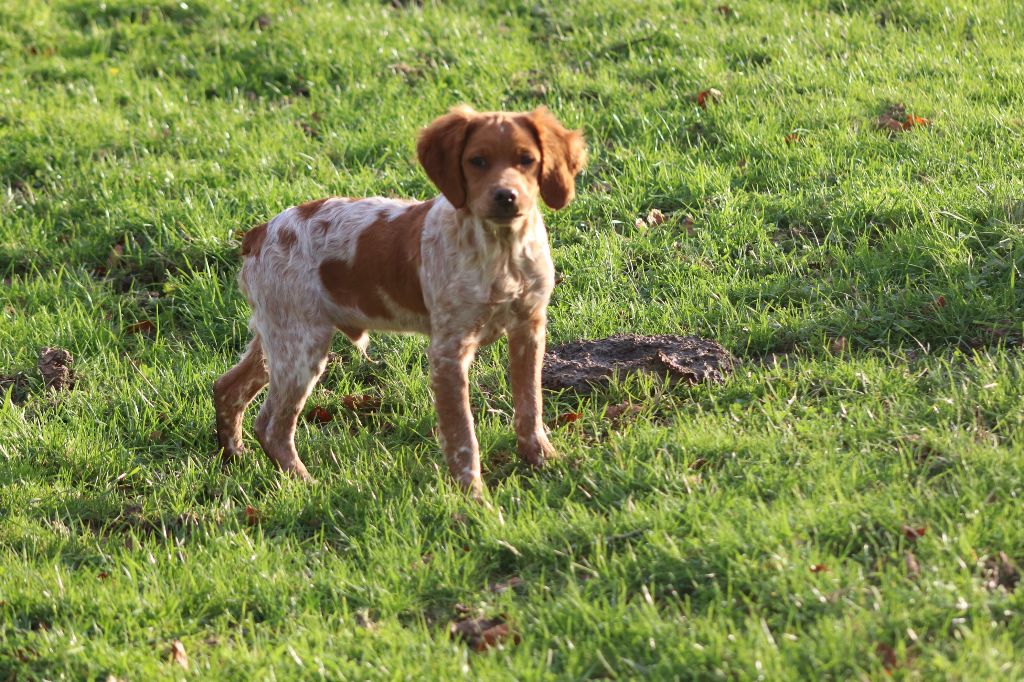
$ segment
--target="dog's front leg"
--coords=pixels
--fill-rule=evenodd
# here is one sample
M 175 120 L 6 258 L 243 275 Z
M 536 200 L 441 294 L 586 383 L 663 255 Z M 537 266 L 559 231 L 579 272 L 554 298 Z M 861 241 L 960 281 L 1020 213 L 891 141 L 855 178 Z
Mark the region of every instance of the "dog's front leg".
M 429 351 L 432 390 L 433 389 L 441 443 L 451 473 L 458 483 L 474 498 L 479 499 L 483 493 L 478 442 L 475 433 L 469 398 L 468 371 L 477 347 L 477 340 L 464 337 L 441 337 L 432 339 Z
M 542 310 L 508 330 L 510 362 L 510 374 L 515 414 L 514 422 L 520 456 L 533 467 L 542 467 L 546 458 L 554 458 L 557 454 L 546 435 L 542 418 L 543 412 L 541 393 L 541 371 L 544 352 L 546 324 L 545 314 Z

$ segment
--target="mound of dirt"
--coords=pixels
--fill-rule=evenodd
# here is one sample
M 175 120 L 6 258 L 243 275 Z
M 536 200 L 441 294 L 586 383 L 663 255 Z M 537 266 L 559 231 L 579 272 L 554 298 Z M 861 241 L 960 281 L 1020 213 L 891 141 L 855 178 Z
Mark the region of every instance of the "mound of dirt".
M 63 348 L 47 347 L 40 351 L 38 363 L 38 368 L 46 387 L 59 391 L 73 388 L 76 380 L 74 370 L 72 369 L 73 359 L 71 353 Z
M 549 390 L 570 389 L 582 394 L 607 385 L 613 376 L 637 372 L 646 372 L 661 377 L 668 375 L 672 381 L 685 381 L 692 384 L 708 381 L 719 382 L 734 368 L 736 362 L 729 352 L 716 342 L 698 337 L 669 335 L 647 336 L 623 334 L 603 339 L 577 341 L 550 348 L 546 354 L 542 374 L 542 386 Z

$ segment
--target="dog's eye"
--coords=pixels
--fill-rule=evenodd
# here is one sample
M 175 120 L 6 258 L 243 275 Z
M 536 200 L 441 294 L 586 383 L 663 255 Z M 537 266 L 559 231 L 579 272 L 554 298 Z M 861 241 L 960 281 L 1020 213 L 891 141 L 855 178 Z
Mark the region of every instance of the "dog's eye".
M 475 156 L 469 159 L 469 163 L 473 166 L 479 168 L 485 168 L 487 165 L 487 161 L 484 157 L 480 156 Z
M 529 166 L 533 164 L 535 160 L 531 155 L 525 154 L 520 157 L 520 165 L 525 166 Z

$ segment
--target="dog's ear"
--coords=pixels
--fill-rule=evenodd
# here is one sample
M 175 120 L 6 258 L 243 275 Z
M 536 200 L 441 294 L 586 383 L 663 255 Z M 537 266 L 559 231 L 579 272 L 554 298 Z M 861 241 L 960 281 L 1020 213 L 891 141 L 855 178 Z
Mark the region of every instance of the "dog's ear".
M 461 159 L 470 122 L 476 116 L 476 112 L 468 106 L 460 106 L 452 109 L 446 114 L 436 119 L 420 133 L 417 145 L 417 155 L 420 163 L 431 180 L 455 208 L 463 208 L 466 203 L 466 187 L 461 165 Z
M 587 156 L 584 139 L 580 132 L 567 130 L 550 112 L 546 107 L 540 106 L 528 115 L 527 119 L 536 132 L 541 148 L 540 194 L 545 203 L 554 210 L 562 209 L 575 197 L 575 176 L 586 166 Z

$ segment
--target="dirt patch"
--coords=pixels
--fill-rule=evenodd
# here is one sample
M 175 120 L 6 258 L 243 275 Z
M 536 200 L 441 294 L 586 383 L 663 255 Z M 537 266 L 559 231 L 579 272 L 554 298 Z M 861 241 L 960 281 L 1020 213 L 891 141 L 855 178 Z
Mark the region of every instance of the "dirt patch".
M 56 390 L 65 390 L 73 388 L 75 384 L 75 374 L 72 368 L 73 358 L 70 352 L 61 348 L 46 347 L 39 353 L 38 368 L 46 387 Z
M 647 336 L 624 334 L 603 339 L 575 341 L 552 348 L 546 353 L 542 376 L 542 386 L 549 390 L 571 389 L 579 393 L 585 393 L 608 384 L 613 376 L 639 372 L 644 372 L 694 384 L 708 381 L 721 382 L 737 363 L 729 352 L 716 342 L 698 337 L 669 335 Z

